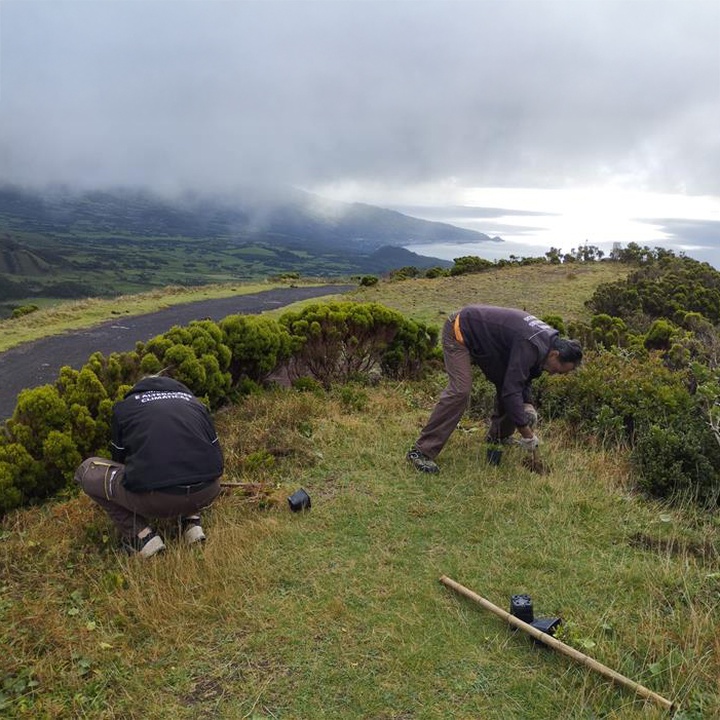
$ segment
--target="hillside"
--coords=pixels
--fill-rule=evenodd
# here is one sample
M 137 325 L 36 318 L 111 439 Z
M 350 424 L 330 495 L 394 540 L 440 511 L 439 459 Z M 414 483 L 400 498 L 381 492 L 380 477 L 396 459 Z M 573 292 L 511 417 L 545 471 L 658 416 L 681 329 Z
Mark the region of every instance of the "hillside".
M 0 238 L 0 274 L 19 276 L 50 274 L 53 270 L 53 263 L 59 259 L 41 252 L 33 251 L 20 243 L 13 241 L 10 235 Z
M 135 190 L 76 193 L 60 190 L 35 192 L 7 186 L 0 188 L 0 237 L 4 238 L 0 256 L 0 300 L 20 300 L 35 297 L 82 297 L 137 292 L 173 284 L 192 285 L 260 278 L 292 272 L 306 276 L 333 277 L 370 273 L 380 274 L 398 267 L 448 267 L 453 263 L 404 250 L 403 245 L 444 242 L 498 242 L 502 240 L 442 223 L 429 222 L 368 205 L 333 203 L 299 191 L 265 193 L 246 191 L 233 198 L 186 197 L 170 199 Z
M 8 230 L 29 233 L 95 234 L 146 237 L 227 238 L 246 243 L 274 241 L 317 251 L 371 251 L 387 245 L 420 244 L 424 243 L 501 241 L 483 234 L 442 223 L 425 221 L 393 211 L 359 203 L 351 204 L 329 201 L 298 190 L 280 189 L 262 192 L 252 189 L 241 191 L 234 197 L 206 197 L 191 195 L 170 199 L 139 190 L 98 191 L 79 193 L 59 190 L 36 192 L 6 186 L 0 188 L 0 221 Z
M 538 646 L 493 615 L 438 583 L 445 574 L 504 609 L 513 593 L 531 594 L 536 616 L 562 617 L 562 641 L 677 704 L 676 720 L 717 717 L 720 712 L 717 594 L 720 589 L 719 529 L 715 517 L 688 503 L 671 505 L 646 499 L 637 492 L 627 451 L 577 434 L 577 428 L 546 419 L 541 425 L 542 453 L 554 471 L 544 476 L 527 473 L 518 450 L 508 448 L 500 466 L 488 467 L 482 440 L 486 418 L 475 405 L 443 451 L 441 476 L 419 476 L 403 458 L 445 383 L 439 368 L 420 381 L 381 380 L 377 386 L 354 382 L 331 388 L 275 389 L 254 393 L 217 413 L 216 422 L 226 456 L 225 492 L 204 516 L 208 540 L 203 550 L 190 552 L 164 527 L 168 551 L 149 562 L 119 555 L 107 518 L 89 499 L 71 492 L 44 506 L 9 512 L 0 525 L 0 640 L 7 651 L 0 656 L 0 710 L 6 718 L 195 718 L 199 717 L 319 719 L 574 718 L 665 719 L 667 712 L 567 657 Z M 440 319 L 460 298 L 501 304 L 509 296 L 541 315 L 565 301 L 564 318 L 587 318 L 584 301 L 616 265 L 597 264 L 575 269 L 523 267 L 474 276 L 394 282 L 357 290 L 357 298 L 376 300 L 374 290 L 415 317 Z M 301 486 L 311 495 L 312 509 L 303 515 L 289 512 L 286 497 Z

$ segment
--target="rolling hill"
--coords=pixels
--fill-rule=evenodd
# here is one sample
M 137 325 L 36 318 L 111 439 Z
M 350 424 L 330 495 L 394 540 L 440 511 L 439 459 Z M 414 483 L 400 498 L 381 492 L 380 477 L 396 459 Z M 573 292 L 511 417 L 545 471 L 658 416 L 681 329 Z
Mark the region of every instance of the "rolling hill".
M 332 202 L 299 190 L 286 190 L 275 192 L 246 191 L 235 197 L 206 197 L 191 195 L 170 199 L 138 190 L 99 191 L 80 193 L 63 190 L 35 192 L 7 186 L 0 189 L 0 230 L 15 235 L 51 238 L 58 242 L 63 238 L 106 240 L 121 237 L 144 238 L 148 240 L 171 239 L 225 241 L 239 247 L 257 245 L 298 250 L 317 255 L 336 254 L 365 257 L 387 246 L 401 247 L 408 244 L 452 242 L 503 242 L 496 238 L 443 223 L 425 221 L 393 211 L 359 203 L 348 204 Z
M 451 262 L 410 252 L 402 246 L 410 244 L 503 242 L 496 238 L 443 223 L 425 221 L 386 209 L 358 203 L 346 204 L 329 201 L 300 190 L 245 190 L 233 196 L 214 197 L 191 194 L 169 199 L 137 188 L 84 192 L 56 188 L 40 191 L 4 185 L 0 190 L 0 302 L 17 303 L 35 298 L 102 296 L 139 292 L 169 285 L 187 286 L 261 278 L 294 272 L 303 276 L 334 277 L 369 273 L 382 274 L 398 267 L 450 267 Z

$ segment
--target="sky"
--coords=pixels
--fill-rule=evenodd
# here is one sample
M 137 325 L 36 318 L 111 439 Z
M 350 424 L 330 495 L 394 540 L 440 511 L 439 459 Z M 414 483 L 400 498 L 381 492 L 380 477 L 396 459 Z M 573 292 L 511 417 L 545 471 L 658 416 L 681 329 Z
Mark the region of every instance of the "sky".
M 439 257 L 540 255 L 553 246 L 566 251 L 587 243 L 609 250 L 614 242 L 670 247 L 720 268 L 720 0 L 0 0 L 0 182 L 40 188 L 60 184 L 78 188 L 142 187 L 169 194 L 185 191 L 234 194 L 246 187 L 292 185 L 341 201 L 370 203 L 500 236 L 506 243 L 420 250 Z

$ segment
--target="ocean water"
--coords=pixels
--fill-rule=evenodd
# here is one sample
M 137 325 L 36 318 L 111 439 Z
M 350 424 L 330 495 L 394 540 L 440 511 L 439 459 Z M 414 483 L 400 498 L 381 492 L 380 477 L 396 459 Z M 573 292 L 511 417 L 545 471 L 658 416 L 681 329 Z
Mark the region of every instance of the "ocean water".
M 474 243 L 412 243 L 405 245 L 406 249 L 419 254 L 451 261 L 461 256 L 477 256 L 491 261 L 527 257 L 543 257 L 552 248 L 559 248 L 564 254 L 586 245 L 597 246 L 607 257 L 617 242 L 622 248 L 631 242 L 651 248 L 661 247 L 720 268 L 720 221 L 645 220 L 616 218 L 610 220 L 602 229 L 595 226 L 591 230 L 576 219 L 557 214 L 505 216 L 501 218 L 453 216 L 445 210 L 442 214 L 434 212 L 435 208 L 414 208 L 413 216 L 432 221 L 439 221 L 483 233 L 490 237 L 499 237 L 503 241 L 485 241 Z
M 414 244 L 403 246 L 407 249 L 420 255 L 438 258 L 445 260 L 452 261 L 456 258 L 466 256 L 475 256 L 492 261 L 503 259 L 511 259 L 511 256 L 520 257 L 543 257 L 550 249 L 550 245 L 540 245 L 510 241 L 496 242 L 491 241 L 478 243 L 444 243 Z M 611 250 L 611 244 L 607 251 Z

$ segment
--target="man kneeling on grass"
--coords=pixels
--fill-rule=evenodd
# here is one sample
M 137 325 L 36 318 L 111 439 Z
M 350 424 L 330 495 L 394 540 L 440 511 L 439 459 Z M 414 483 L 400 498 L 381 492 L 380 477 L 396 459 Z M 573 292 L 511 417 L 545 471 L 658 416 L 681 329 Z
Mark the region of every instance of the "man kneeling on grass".
M 439 473 L 435 459 L 456 427 L 467 407 L 472 388 L 472 364 L 477 364 L 496 389 L 495 407 L 487 439 L 491 443 L 516 444 L 531 452 L 540 444 L 533 430 L 538 417 L 531 400 L 531 381 L 544 371 L 553 374 L 565 374 L 575 369 L 582 361 L 582 348 L 577 341 L 559 337 L 558 331 L 524 310 L 484 305 L 469 305 L 450 315 L 444 325 L 442 336 L 443 355 L 449 381 L 421 434 L 407 455 L 407 460 L 420 472 Z M 515 441 L 512 436 L 517 429 L 521 437 Z
M 151 526 L 147 518 L 178 518 L 184 540 L 190 544 L 204 541 L 206 537 L 201 526 L 199 511 L 210 505 L 220 492 L 220 478 L 223 472 L 223 456 L 212 419 L 207 409 L 183 383 L 167 377 L 151 376 L 141 380 L 113 407 L 112 424 L 112 460 L 94 456 L 86 460 L 76 470 L 75 479 L 86 493 L 105 510 L 121 534 L 123 548 L 148 559 L 165 548 L 164 540 Z

